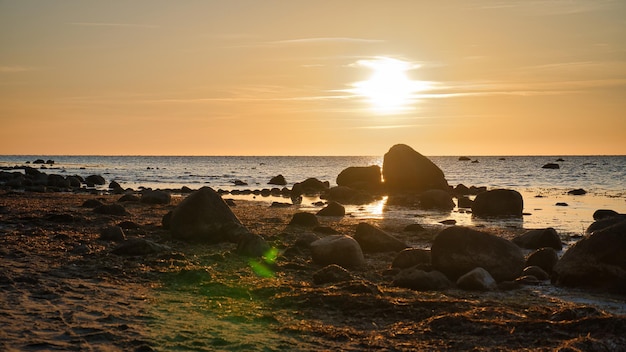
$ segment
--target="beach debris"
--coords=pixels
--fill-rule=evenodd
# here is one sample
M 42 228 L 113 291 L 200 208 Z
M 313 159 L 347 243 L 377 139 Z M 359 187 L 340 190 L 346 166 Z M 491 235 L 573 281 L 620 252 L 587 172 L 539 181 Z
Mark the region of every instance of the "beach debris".
M 456 284 L 458 288 L 466 290 L 485 291 L 493 290 L 497 288 L 497 283 L 487 270 L 481 267 L 477 267 L 457 279 Z
M 546 247 L 550 247 L 556 250 L 561 250 L 563 246 L 562 242 L 556 230 L 550 227 L 551 228 L 529 230 L 519 235 L 512 239 L 512 242 L 523 248 L 530 249 L 537 249 Z
M 418 291 L 443 290 L 453 287 L 452 282 L 444 274 L 437 270 L 427 271 L 415 267 L 411 267 L 400 271 L 397 275 L 396 273 L 392 283 L 393 286 L 407 288 Z
M 142 194 L 141 199 L 141 203 L 148 204 L 169 204 L 171 201 L 171 194 L 168 192 L 160 190 L 144 190 L 140 193 Z
M 587 191 L 581 188 L 577 189 L 571 190 L 566 193 L 569 195 L 584 195 L 588 192 Z
M 278 175 L 273 177 L 269 180 L 268 184 L 275 185 L 280 185 L 282 186 L 287 185 L 287 182 L 285 178 L 282 174 L 280 174 Z
M 319 222 L 315 214 L 304 212 L 299 212 L 294 214 L 293 215 L 291 220 L 288 225 L 295 226 L 312 227 L 319 226 Z
M 526 266 L 528 267 L 535 266 L 539 267 L 549 274 L 553 272 L 554 267 L 558 261 L 558 255 L 555 249 L 548 247 L 544 247 L 546 248 L 541 248 L 534 251 L 529 254 L 526 260 Z
M 515 190 L 505 189 L 492 189 L 478 194 L 474 200 L 471 207 L 472 211 L 475 216 L 483 216 L 487 217 L 492 216 L 522 216 L 523 204 L 523 198 L 521 194 Z
M 520 248 L 509 240 L 484 232 L 461 226 L 452 226 L 444 229 L 436 236 L 431 247 L 431 257 L 433 268 L 442 272 L 450 278 L 455 279 L 477 267 L 481 267 L 488 271 L 497 282 L 508 280 L 513 280 L 520 275 L 525 265 L 524 257 Z
M 595 231 L 577 242 L 565 252 L 554 268 L 555 280 L 557 285 L 577 287 L 587 287 L 601 289 L 605 289 L 622 293 L 626 293 L 626 219 L 614 225 Z
M 543 169 L 560 169 L 560 165 L 556 163 L 547 163 L 542 166 Z
M 318 285 L 330 283 L 336 283 L 348 281 L 352 280 L 352 275 L 349 271 L 344 268 L 340 266 L 335 264 L 331 264 L 317 271 L 313 275 L 313 282 Z
M 317 213 L 318 216 L 338 216 L 340 217 L 345 215 L 345 207 L 342 205 L 334 201 L 330 201 L 328 205 L 319 211 Z
M 403 144 L 398 144 L 391 147 L 388 152 L 384 155 L 383 164 L 383 175 L 385 187 L 389 192 L 422 191 L 430 189 L 437 189 L 448 190 L 449 186 L 442 170 L 430 160 L 407 145 Z
M 311 251 L 312 259 L 315 264 L 326 266 L 326 265 L 335 264 L 339 265 L 345 268 L 349 268 L 363 266 L 365 262 L 362 250 L 358 242 L 352 237 L 344 235 L 331 235 L 322 238 L 311 243 L 309 247 Z
M 336 179 L 337 186 L 346 186 L 352 188 L 373 191 L 379 191 L 382 187 L 381 170 L 379 165 L 372 165 L 371 166 L 359 167 L 355 166 L 346 168 L 340 172 Z
M 420 193 L 418 196 L 420 207 L 424 209 L 451 210 L 455 207 L 455 204 L 450 193 L 446 191 L 438 189 L 431 189 Z
M 99 239 L 105 241 L 123 241 L 127 238 L 121 226 L 110 226 L 105 228 L 101 230 Z
M 357 225 L 354 238 L 359 244 L 364 253 L 390 252 L 398 252 L 409 247 L 408 245 L 377 227 L 368 223 L 362 222 Z
M 403 269 L 418 265 L 419 266 L 430 266 L 431 260 L 431 255 L 430 250 L 415 248 L 406 248 L 398 253 L 392 262 L 391 267 L 396 268 Z
M 168 225 L 173 238 L 183 240 L 216 243 L 226 241 L 237 243 L 240 235 L 249 232 L 241 222 L 234 214 L 230 208 L 218 193 L 209 187 L 202 187 L 185 198 L 172 212 L 168 220 L 164 219 L 164 225 Z

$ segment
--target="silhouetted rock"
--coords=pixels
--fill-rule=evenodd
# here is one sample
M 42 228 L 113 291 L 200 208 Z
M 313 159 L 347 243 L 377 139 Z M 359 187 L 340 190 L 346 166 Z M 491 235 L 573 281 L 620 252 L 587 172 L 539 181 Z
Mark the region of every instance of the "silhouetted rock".
M 431 259 L 431 255 L 430 250 L 421 249 L 415 248 L 406 248 L 398 253 L 394 259 L 391 266 L 393 268 L 398 268 L 403 269 L 411 267 L 418 265 L 426 266 L 430 266 Z
M 456 206 L 453 200 L 451 195 L 446 191 L 438 189 L 432 189 L 420 193 L 418 197 L 419 201 L 420 207 L 426 209 L 451 210 Z
M 458 207 L 461 208 L 471 208 L 473 203 L 473 201 L 468 197 L 464 196 L 460 196 L 457 198 L 458 202 Z
M 544 169 L 558 169 L 560 168 L 559 164 L 555 163 L 548 163 L 544 165 L 541 167 Z
M 301 182 L 295 183 L 292 189 L 292 196 L 296 196 L 304 194 L 309 194 L 313 195 L 318 194 L 324 192 L 329 189 L 330 185 L 328 181 L 323 182 L 315 178 L 309 178 Z
M 348 281 L 352 280 L 352 276 L 350 272 L 340 266 L 335 264 L 331 264 L 319 270 L 313 274 L 313 279 L 314 283 L 318 285 L 330 283 L 335 283 Z
M 345 207 L 338 203 L 333 201 L 331 201 L 327 206 L 319 211 L 318 211 L 317 215 L 320 216 L 344 216 L 345 214 Z
M 613 210 L 603 209 L 599 209 L 594 212 L 593 217 L 594 220 L 602 220 L 602 219 L 614 217 L 619 215 L 620 214 Z
M 493 290 L 497 288 L 497 283 L 487 270 L 480 267 L 478 267 L 463 275 L 457 279 L 456 284 L 458 288 L 466 290 L 471 290 L 484 291 Z
M 357 226 L 354 238 L 359 244 L 364 253 L 386 252 L 393 251 L 398 252 L 408 247 L 405 243 L 392 236 L 375 226 L 367 223 L 359 223 Z
M 462 156 L 458 158 L 458 161 L 469 161 L 472 159 L 466 156 Z
M 299 212 L 294 214 L 293 215 L 291 221 L 290 220 L 289 225 L 298 226 L 308 227 L 312 227 L 319 226 L 319 221 L 316 216 L 315 214 L 304 212 Z
M 523 270 L 525 263 L 523 253 L 519 247 L 506 239 L 487 233 L 460 226 L 454 226 L 442 230 L 435 238 L 431 247 L 431 259 L 433 267 L 451 278 L 455 279 L 477 267 L 481 267 L 488 271 L 496 281 L 515 280 Z
M 536 266 L 541 268 L 549 274 L 553 272 L 554 267 L 558 261 L 558 254 L 554 248 L 547 247 L 545 248 L 540 248 L 529 254 L 528 258 L 526 260 L 526 266 Z
M 357 241 L 351 237 L 343 235 L 329 235 L 331 236 L 324 237 L 311 243 L 310 246 L 313 262 L 319 265 L 325 265 L 336 264 L 346 268 L 356 267 L 364 265 L 365 262 L 362 250 Z
M 169 204 L 171 201 L 171 194 L 168 192 L 160 190 L 143 190 L 141 198 L 141 203 L 148 204 Z
M 282 174 L 280 174 L 278 175 L 273 177 L 269 180 L 268 184 L 275 185 L 280 185 L 282 186 L 287 185 L 287 181 L 286 180 Z
M 626 220 L 616 224 L 594 232 L 580 240 L 567 250 L 554 267 L 555 278 L 558 285 L 578 287 L 584 287 L 611 290 L 626 294 Z
M 133 194 L 127 194 L 125 195 L 124 195 L 117 200 L 119 202 L 139 202 L 140 200 L 141 199 L 137 196 Z
M 458 195 L 466 195 L 470 194 L 470 189 L 466 186 L 462 184 L 458 184 L 454 189 L 454 193 Z
M 426 271 L 419 269 L 416 267 L 411 267 L 401 271 L 393 278 L 393 286 L 407 288 L 420 291 L 437 290 L 442 290 L 450 288 L 453 286 L 452 282 L 442 273 L 436 270 L 430 271 Z
M 406 226 L 405 226 L 403 230 L 403 231 L 414 232 L 422 232 L 427 230 L 421 225 L 419 224 L 410 224 Z
M 105 185 L 106 182 L 104 178 L 100 175 L 90 175 L 85 178 L 85 182 L 86 182 L 88 186 L 92 187 L 95 185 Z
M 596 231 L 612 226 L 621 222 L 626 221 L 626 214 L 617 214 L 617 215 L 601 219 L 594 222 L 586 229 L 585 233 L 590 234 Z
M 95 213 L 109 215 L 114 215 L 121 216 L 130 215 L 127 211 L 122 205 L 116 204 L 106 204 L 94 208 L 93 210 Z
M 584 195 L 588 192 L 583 189 L 580 188 L 578 189 L 571 190 L 566 193 L 569 195 Z
M 550 247 L 556 250 L 561 250 L 563 246 L 560 238 L 558 234 L 555 229 L 551 228 L 547 228 L 545 229 L 537 229 L 529 230 L 520 235 L 515 237 L 512 241 L 519 246 L 523 248 L 530 249 L 537 249 L 545 247 Z
M 89 199 L 85 201 L 84 201 L 81 207 L 88 208 L 95 208 L 103 205 L 104 204 L 100 201 L 96 199 Z
M 230 208 L 218 194 L 211 187 L 203 187 L 185 198 L 172 212 L 171 218 L 169 220 L 169 227 L 173 238 L 184 240 L 199 241 L 214 243 L 225 241 L 237 243 L 241 235 L 249 232 L 232 212 Z
M 430 189 L 437 189 L 448 190 L 448 184 L 441 169 L 427 158 L 408 146 L 403 144 L 393 145 L 384 156 L 383 167 L 383 176 L 386 188 L 391 192 L 416 191 L 418 192 Z
M 373 166 L 361 167 L 349 167 L 341 171 L 337 177 L 336 181 L 338 186 L 345 186 L 356 189 L 375 190 L 380 190 L 382 185 L 381 174 L 381 168 L 377 165 L 371 165 Z
M 523 209 L 523 199 L 520 193 L 516 191 L 507 189 L 496 189 L 483 192 L 478 194 L 472 204 L 472 211 L 474 216 L 517 216 L 521 217 Z

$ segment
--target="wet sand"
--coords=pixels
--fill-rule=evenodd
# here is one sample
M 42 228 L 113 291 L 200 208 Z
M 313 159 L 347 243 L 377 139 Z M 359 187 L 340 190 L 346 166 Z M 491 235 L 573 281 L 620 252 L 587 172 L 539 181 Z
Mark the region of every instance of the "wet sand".
M 480 292 L 449 290 L 438 292 L 420 292 L 391 286 L 389 267 L 395 253 L 366 255 L 367 266 L 350 272 L 354 279 L 336 284 L 316 285 L 311 277 L 320 267 L 312 264 L 307 250 L 294 250 L 297 237 L 314 230 L 287 226 L 297 207 L 270 208 L 267 203 L 237 200 L 232 210 L 251 231 L 262 235 L 281 253 L 274 264 L 255 261 L 235 254 L 235 244 L 211 245 L 173 241 L 161 226 L 161 218 L 183 198 L 175 197 L 170 205 L 148 205 L 137 202 L 123 203 L 129 215 L 122 216 L 95 214 L 91 208 L 80 207 L 86 200 L 97 199 L 106 204 L 115 204 L 120 195 L 0 192 L 0 349 L 9 351 L 80 350 L 113 351 L 223 350 L 260 351 L 379 350 L 402 351 L 426 350 L 449 351 L 469 350 L 588 351 L 617 351 L 626 349 L 626 316 L 620 313 L 626 298 L 593 293 L 614 304 L 616 309 L 566 298 L 569 291 L 585 296 L 574 290 L 556 290 L 548 283 L 504 291 Z M 160 253 L 135 256 L 123 256 L 111 253 L 118 243 L 98 239 L 102 228 L 123 222 L 130 221 L 140 226 L 125 230 L 127 238 L 144 238 L 171 248 Z M 415 247 L 427 247 L 437 229 L 429 228 L 418 235 L 401 231 L 416 218 L 368 220 Z M 351 236 L 359 218 L 347 216 L 340 218 L 319 218 L 322 225 Z M 490 229 L 505 237 L 513 236 L 512 229 Z M 265 266 L 264 278 L 251 269 L 260 265 Z

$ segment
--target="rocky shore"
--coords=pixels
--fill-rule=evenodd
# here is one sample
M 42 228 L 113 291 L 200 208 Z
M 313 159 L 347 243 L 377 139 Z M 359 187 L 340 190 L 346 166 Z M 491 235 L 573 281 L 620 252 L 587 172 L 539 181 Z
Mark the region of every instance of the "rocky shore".
M 269 205 L 263 202 L 222 199 L 222 194 L 207 187 L 195 191 L 125 190 L 114 184 L 107 192 L 80 188 L 69 193 L 72 186 L 59 179 L 45 180 L 42 172 L 11 176 L 0 193 L 0 347 L 4 350 L 120 350 L 149 351 L 184 350 L 307 351 L 330 350 L 439 350 L 620 351 L 626 346 L 625 216 L 606 210 L 598 211 L 587 235 L 563 253 L 561 240 L 554 229 L 473 228 L 456 226 L 434 227 L 419 223 L 416 218 L 364 220 L 347 213 L 342 204 L 362 203 L 386 193 L 388 201 L 409 206 L 444 209 L 470 189 L 451 189 L 439 169 L 407 146 L 394 146 L 386 156 L 383 185 L 378 167 L 349 167 L 338 176 L 336 188 L 318 180 L 305 180 L 289 190 L 290 202 Z M 468 206 L 478 216 L 521 216 L 524 206 L 520 195 L 512 190 L 479 190 Z M 302 211 L 298 196 L 316 192 L 324 197 L 316 212 Z M 584 299 L 567 299 L 568 292 Z M 93 176 L 89 182 L 106 182 Z

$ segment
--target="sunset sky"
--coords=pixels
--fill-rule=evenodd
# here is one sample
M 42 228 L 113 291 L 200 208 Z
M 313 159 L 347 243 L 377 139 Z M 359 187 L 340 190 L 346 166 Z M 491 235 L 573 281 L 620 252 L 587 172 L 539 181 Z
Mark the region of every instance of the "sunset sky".
M 383 155 L 392 145 L 405 142 L 424 155 L 539 155 L 626 154 L 626 1 L 576 0 L 534 1 L 415 1 L 261 1 L 257 0 L 193 1 L 136 0 L 132 1 L 0 0 L 0 154 L 193 155 Z

